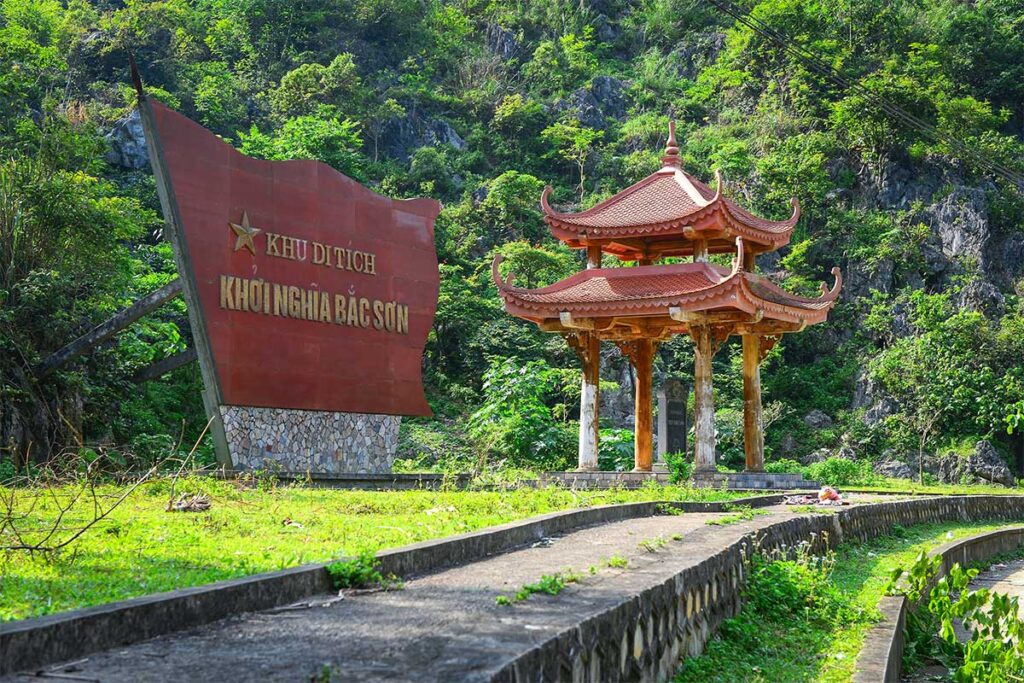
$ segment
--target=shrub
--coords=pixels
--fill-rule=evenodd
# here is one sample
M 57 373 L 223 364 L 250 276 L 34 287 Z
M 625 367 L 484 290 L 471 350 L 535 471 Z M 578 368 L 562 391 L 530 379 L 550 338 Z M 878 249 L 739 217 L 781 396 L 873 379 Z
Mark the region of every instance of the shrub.
M 823 461 L 811 464 L 804 470 L 806 477 L 824 484 L 834 486 L 865 486 L 876 485 L 883 482 L 883 477 L 873 472 L 870 462 L 864 461 L 855 461 L 837 457 L 831 457 Z
M 384 583 L 384 577 L 379 570 L 380 562 L 376 558 L 373 552 L 367 551 L 354 558 L 337 561 L 328 565 L 326 569 L 331 578 L 333 586 L 337 589 L 351 588 L 349 589 L 375 587 Z
M 670 483 L 678 483 L 688 479 L 692 476 L 693 464 L 688 454 L 683 452 L 666 453 L 665 459 L 670 473 Z
M 602 429 L 600 433 L 599 448 L 599 466 L 602 471 L 627 471 L 632 469 L 634 465 L 634 434 L 631 430 L 623 429 Z
M 0 459 L 0 482 L 8 481 L 14 479 L 17 475 L 17 470 L 12 460 L 8 459 Z
M 803 465 L 796 461 L 791 459 L 782 459 L 766 463 L 764 468 L 767 473 L 775 473 L 780 474 L 784 473 L 793 474 L 803 473 L 805 469 Z

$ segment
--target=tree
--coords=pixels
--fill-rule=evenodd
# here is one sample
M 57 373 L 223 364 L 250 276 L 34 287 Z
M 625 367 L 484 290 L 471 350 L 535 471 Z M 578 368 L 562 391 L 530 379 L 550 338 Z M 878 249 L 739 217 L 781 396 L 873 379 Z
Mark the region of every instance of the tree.
M 358 123 L 348 119 L 322 118 L 315 116 L 301 116 L 287 121 L 279 131 L 273 134 L 263 134 L 254 124 L 248 133 L 239 131 L 240 151 L 250 156 L 267 159 L 313 159 L 321 161 L 357 180 L 363 179 L 363 158 L 359 151 L 362 146 Z
M 587 162 L 594 149 L 594 145 L 603 138 L 604 132 L 582 126 L 575 120 L 557 122 L 542 131 L 541 136 L 551 144 L 554 149 L 552 153 L 560 158 L 575 164 L 579 174 L 578 193 L 581 201 L 585 190 L 585 171 Z

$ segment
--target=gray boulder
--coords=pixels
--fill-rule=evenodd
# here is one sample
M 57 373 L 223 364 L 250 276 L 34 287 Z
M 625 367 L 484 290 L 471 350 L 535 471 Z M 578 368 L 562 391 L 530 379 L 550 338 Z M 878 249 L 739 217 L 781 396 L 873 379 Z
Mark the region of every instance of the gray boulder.
M 963 309 L 979 312 L 990 318 L 1002 317 L 1005 312 L 1005 299 L 997 287 L 990 282 L 982 280 L 976 280 L 969 283 L 962 288 L 957 299 L 958 306 Z
M 144 168 L 149 165 L 148 152 L 143 128 L 139 111 L 135 109 L 126 117 L 117 122 L 105 138 L 111 147 L 105 157 L 108 162 L 113 165 L 135 170 Z
M 883 476 L 900 479 L 912 479 L 916 477 L 915 472 L 907 463 L 893 459 L 887 459 L 873 463 L 873 468 L 875 472 Z
M 486 28 L 486 39 L 488 47 L 492 52 L 506 60 L 510 60 L 518 57 L 521 51 L 521 46 L 514 33 L 496 24 L 488 24 Z
M 557 109 L 561 111 L 571 111 L 582 125 L 596 129 L 607 129 L 609 119 L 622 120 L 626 117 L 627 106 L 624 83 L 619 79 L 607 76 L 596 76 L 588 87 L 579 89 L 570 94 L 567 99 L 559 103 Z
M 820 448 L 799 458 L 799 462 L 803 465 L 809 465 L 814 463 L 821 462 L 829 458 L 831 454 L 828 449 Z
M 836 452 L 834 456 L 843 459 L 853 461 L 857 459 L 855 451 L 851 447 L 847 446 L 842 446 Z
M 803 418 L 803 422 L 809 427 L 816 429 L 827 429 L 833 426 L 833 420 L 825 413 L 817 408 L 807 413 Z
M 952 452 L 946 454 L 939 459 L 939 478 L 942 482 L 951 484 L 968 483 L 996 483 L 1011 487 L 1016 485 L 1016 479 L 1007 465 L 988 441 L 978 441 L 974 451 L 966 456 L 962 456 Z
M 441 119 L 427 118 L 416 115 L 408 115 L 391 119 L 384 127 L 381 137 L 380 152 L 387 156 L 404 161 L 408 160 L 416 149 L 427 146 L 436 146 L 448 144 L 461 152 L 469 148 L 466 142 L 449 123 Z

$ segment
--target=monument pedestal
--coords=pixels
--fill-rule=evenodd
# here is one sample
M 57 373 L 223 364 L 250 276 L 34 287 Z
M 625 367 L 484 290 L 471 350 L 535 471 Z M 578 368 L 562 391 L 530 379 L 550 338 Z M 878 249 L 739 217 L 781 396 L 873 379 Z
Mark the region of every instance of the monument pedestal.
M 361 473 L 376 474 L 389 473 L 396 454 L 401 418 L 397 416 L 336 412 L 236 406 L 220 406 L 228 449 L 235 471 L 264 469 L 296 473 L 312 472 L 326 476 Z

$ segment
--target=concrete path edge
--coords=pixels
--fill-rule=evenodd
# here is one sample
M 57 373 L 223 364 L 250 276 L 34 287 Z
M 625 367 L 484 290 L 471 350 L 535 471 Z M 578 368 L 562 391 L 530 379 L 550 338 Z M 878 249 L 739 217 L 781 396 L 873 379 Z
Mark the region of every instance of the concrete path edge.
M 856 661 L 853 683 L 898 683 L 901 679 L 906 617 L 909 606 L 905 596 L 884 596 L 877 606 L 883 617 L 867 633 L 860 653 Z M 977 534 L 945 544 L 931 551 L 929 556 L 942 556 L 942 564 L 936 579 L 943 577 L 955 563 L 968 567 L 1001 554 L 1015 550 L 1024 544 L 1024 527 L 1016 527 Z
M 34 618 L 0 623 L 0 675 L 18 671 L 37 670 L 47 664 L 84 657 L 93 652 L 122 646 L 215 621 L 233 614 L 275 608 L 332 590 L 325 567 L 331 562 L 320 562 L 268 573 L 258 574 Z M 426 541 L 378 553 L 382 573 L 405 577 L 426 574 L 496 554 L 551 536 L 587 526 L 659 514 L 665 506 L 685 512 L 722 512 L 730 505 L 767 506 L 780 503 L 785 494 L 751 496 L 722 502 L 649 502 L 618 504 L 555 512 L 455 536 Z

